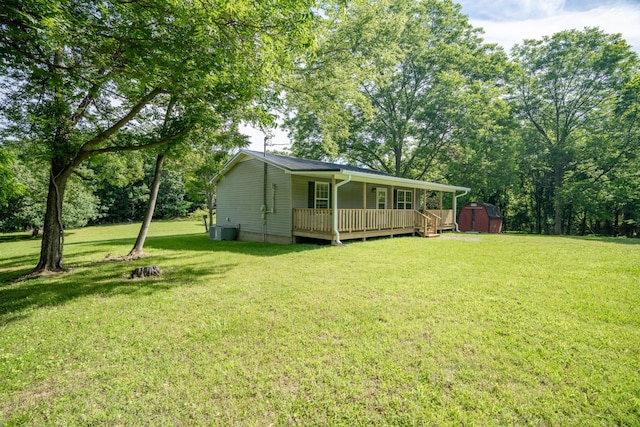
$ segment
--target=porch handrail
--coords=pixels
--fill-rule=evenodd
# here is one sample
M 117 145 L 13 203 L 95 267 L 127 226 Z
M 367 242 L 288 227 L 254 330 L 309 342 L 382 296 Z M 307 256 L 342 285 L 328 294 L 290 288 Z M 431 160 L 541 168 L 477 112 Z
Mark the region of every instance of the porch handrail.
M 421 211 L 421 215 L 422 214 L 428 217 L 433 221 L 435 222 L 434 230 L 436 230 L 439 228 L 441 221 L 442 223 L 442 218 L 439 216 L 427 210 L 425 211 Z
M 414 215 L 412 210 L 380 209 L 338 209 L 338 226 L 339 232 L 353 232 L 377 230 L 388 230 L 414 228 Z M 304 230 L 312 232 L 321 232 L 328 233 L 332 232 L 333 209 L 293 208 L 293 224 L 294 230 Z
M 441 227 L 444 229 L 455 229 L 455 222 L 454 213 L 453 209 L 428 209 L 427 211 L 439 217 L 440 219 Z
M 415 226 L 420 229 L 421 229 L 426 233 L 431 232 L 436 234 L 438 227 L 440 221 L 440 217 L 429 212 L 415 210 L 416 218 L 416 222 Z

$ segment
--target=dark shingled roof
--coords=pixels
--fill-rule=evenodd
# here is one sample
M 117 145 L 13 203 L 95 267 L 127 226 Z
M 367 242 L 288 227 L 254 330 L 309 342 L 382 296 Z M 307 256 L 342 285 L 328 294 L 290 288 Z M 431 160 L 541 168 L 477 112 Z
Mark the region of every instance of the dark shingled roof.
M 478 205 L 480 205 L 484 206 L 486 211 L 489 218 L 501 218 L 503 217 L 499 209 L 494 205 L 487 203 L 478 203 Z
M 269 153 L 263 154 L 265 153 L 249 150 L 241 150 L 255 156 L 265 158 L 268 162 L 281 167 L 290 171 L 338 171 L 342 170 L 355 172 L 359 172 L 384 176 L 393 176 L 393 175 L 375 170 L 346 165 L 299 158 Z

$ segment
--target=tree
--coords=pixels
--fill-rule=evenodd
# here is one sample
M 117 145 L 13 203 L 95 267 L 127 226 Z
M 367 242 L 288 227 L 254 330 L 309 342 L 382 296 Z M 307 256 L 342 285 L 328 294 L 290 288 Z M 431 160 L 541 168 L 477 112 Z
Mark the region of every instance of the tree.
M 444 177 L 437 169 L 438 163 L 448 159 L 450 147 L 457 144 L 471 116 L 480 116 L 491 121 L 484 106 L 492 104 L 501 93 L 494 88 L 506 64 L 506 56 L 498 47 L 483 44 L 479 31 L 471 26 L 458 5 L 448 1 L 380 1 L 352 6 L 341 20 L 339 13 L 330 15 L 328 27 L 323 35 L 321 52 L 330 52 L 337 60 L 321 57 L 301 70 L 302 80 L 311 83 L 317 89 L 308 89 L 311 97 L 292 92 L 292 107 L 296 116 L 287 122 L 294 130 L 294 150 L 318 155 L 317 148 L 305 143 L 309 138 L 316 144 L 321 139 L 335 142 L 337 154 L 357 163 L 402 177 L 418 179 Z M 322 112 L 328 102 L 336 102 L 341 117 L 337 119 Z M 326 90 L 321 104 L 314 98 L 319 90 Z M 341 121 L 347 123 L 346 127 L 335 126 Z M 353 79 L 349 87 L 343 79 Z M 318 85 L 318 81 L 335 83 Z M 336 93 L 337 86 L 344 93 Z
M 35 238 L 43 224 L 46 201 L 46 188 L 48 177 L 42 162 L 31 162 L 18 160 L 13 163 L 13 171 L 16 182 L 26 190 L 10 197 L 6 206 L 0 206 L 0 231 L 13 231 L 32 230 Z M 99 200 L 94 193 L 94 186 L 91 180 L 86 179 L 86 174 L 90 174 L 90 170 L 82 170 L 83 178 L 77 174 L 71 177 L 68 184 L 68 189 L 65 193 L 65 202 L 69 207 L 63 212 L 62 221 L 65 227 L 81 227 L 100 216 L 99 205 Z
M 520 68 L 511 81 L 511 103 L 523 123 L 534 132 L 527 130 L 527 141 L 539 166 L 535 172 L 543 183 L 550 183 L 549 194 L 553 207 L 553 229 L 555 234 L 561 234 L 571 215 L 566 211 L 570 206 L 571 195 L 566 190 L 566 183 L 589 179 L 583 169 L 589 169 L 590 159 L 596 160 L 605 152 L 613 152 L 624 143 L 620 136 L 607 131 L 606 127 L 618 120 L 614 112 L 615 102 L 637 65 L 637 57 L 619 34 L 609 35 L 596 28 L 587 28 L 582 31 L 574 30 L 560 32 L 540 40 L 528 40 L 514 47 L 512 54 Z M 622 163 L 614 154 L 611 165 L 601 166 L 611 170 Z
M 33 0 L 25 2 L 11 0 L 3 3 L 0 16 L 0 72 L 4 77 L 1 83 L 4 97 L 0 113 L 9 124 L 4 133 L 13 138 L 31 142 L 35 154 L 50 164 L 48 192 L 40 259 L 34 271 L 62 271 L 64 234 L 62 216 L 64 195 L 69 178 L 87 160 L 96 155 L 158 147 L 183 139 L 196 128 L 215 128 L 224 121 L 227 112 L 254 103 L 297 50 L 308 42 L 307 27 L 311 22 L 310 1 L 302 0 L 268 2 L 203 0 L 194 2 L 104 0 L 98 3 L 88 0 Z M 168 123 L 162 120 L 170 111 Z
M 10 199 L 23 193 L 25 188 L 16 179 L 15 174 L 12 168 L 15 158 L 14 154 L 5 147 L 0 144 L 0 206 L 7 206 L 7 203 Z
M 205 179 L 224 157 L 217 153 L 221 152 L 226 154 L 226 150 L 239 147 L 246 146 L 249 142 L 247 137 L 239 133 L 236 123 L 231 122 L 229 129 L 226 129 L 217 131 L 203 140 L 193 141 L 193 148 L 204 147 L 204 155 L 202 160 L 213 163 L 205 164 L 200 168 L 199 172 L 203 174 Z M 176 147 L 168 146 L 156 156 L 155 171 L 153 175 L 153 181 L 150 187 L 151 189 L 148 201 L 147 210 L 139 233 L 135 243 L 128 256 L 130 258 L 138 257 L 143 255 L 143 249 L 149 227 L 154 214 L 161 184 L 161 180 L 165 158 L 169 156 L 179 157 L 179 155 L 170 151 Z M 211 224 L 213 217 L 213 195 L 211 189 L 212 185 L 209 180 L 204 186 L 208 197 L 209 215 L 209 223 Z M 216 150 L 213 158 L 206 152 L 216 146 Z M 178 208 L 180 204 L 178 200 L 174 200 L 173 207 Z
M 116 223 L 142 219 L 142 214 L 148 198 L 148 188 L 145 183 L 145 151 L 132 151 L 120 153 L 113 153 L 92 157 L 88 163 L 96 180 L 96 194 L 100 200 L 101 217 L 98 222 Z
M 25 187 L 18 182 L 12 169 L 12 166 L 15 161 L 15 155 L 7 148 L 1 145 L 0 146 L 0 206 L 7 206 L 7 204 L 10 199 L 23 193 Z

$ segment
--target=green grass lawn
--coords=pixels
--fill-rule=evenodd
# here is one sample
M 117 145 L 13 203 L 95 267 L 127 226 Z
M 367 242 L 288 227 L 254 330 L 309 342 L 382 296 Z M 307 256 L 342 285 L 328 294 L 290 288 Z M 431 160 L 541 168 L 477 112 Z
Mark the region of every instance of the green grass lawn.
M 65 257 L 69 273 L 29 280 L 15 280 L 37 264 L 39 241 L 19 239 L 19 235 L 0 235 L 0 425 L 332 425 L 640 425 L 640 243 L 636 240 L 510 235 L 446 235 L 438 239 L 398 238 L 349 243 L 344 247 L 303 245 L 281 246 L 209 240 L 200 222 L 154 222 L 145 248 L 150 257 L 132 262 L 102 262 L 106 256 L 126 255 L 134 241 L 139 225 L 106 226 L 67 231 Z M 158 264 L 163 273 L 161 278 L 128 280 L 127 276 L 135 266 Z

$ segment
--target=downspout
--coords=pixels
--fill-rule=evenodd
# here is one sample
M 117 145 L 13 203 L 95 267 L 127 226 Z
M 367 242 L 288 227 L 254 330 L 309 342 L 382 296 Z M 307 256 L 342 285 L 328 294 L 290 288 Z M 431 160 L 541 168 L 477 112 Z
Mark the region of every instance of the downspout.
M 340 236 L 338 228 L 338 188 L 343 185 L 351 181 L 352 177 L 351 175 L 348 175 L 347 179 L 336 184 L 333 189 L 333 230 L 335 237 L 335 244 L 339 246 L 343 245 L 340 240 Z
M 463 193 L 459 195 L 455 195 L 455 191 L 454 193 L 453 204 L 453 218 L 456 232 L 460 232 L 457 220 L 457 198 L 463 196 L 467 195 L 470 191 L 465 189 Z
M 267 207 L 266 205 L 267 201 L 267 164 L 265 161 L 263 164 L 263 203 L 261 207 L 261 215 L 263 222 L 263 242 L 267 242 L 267 219 L 266 215 Z M 265 139 L 265 147 L 266 145 L 266 137 Z M 266 149 L 265 151 L 265 158 L 266 156 Z
M 266 161 L 263 166 L 263 203 L 260 209 L 261 213 L 261 217 L 263 221 L 263 242 L 267 242 L 267 236 L 268 232 L 267 227 L 267 214 L 271 214 L 275 213 L 275 191 L 276 187 L 275 183 L 271 183 L 272 201 L 271 208 L 268 207 L 267 202 L 267 185 L 268 173 L 267 169 L 268 167 Z

